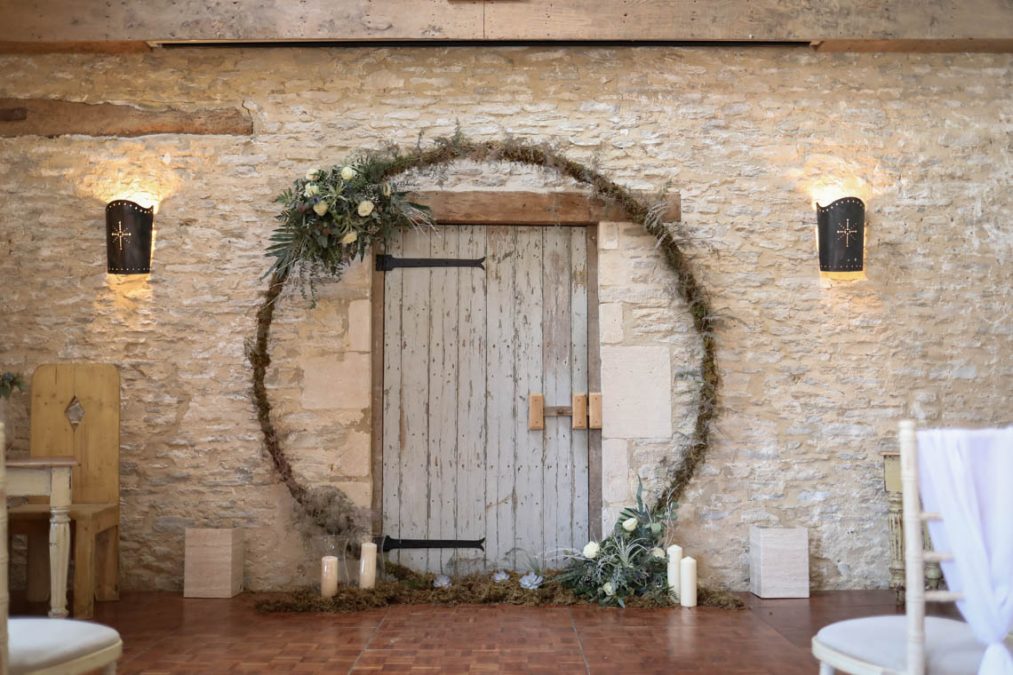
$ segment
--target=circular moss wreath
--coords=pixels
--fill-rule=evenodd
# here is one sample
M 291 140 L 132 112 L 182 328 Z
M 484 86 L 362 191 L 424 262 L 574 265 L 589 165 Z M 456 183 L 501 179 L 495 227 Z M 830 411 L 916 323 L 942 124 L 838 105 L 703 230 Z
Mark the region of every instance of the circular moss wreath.
M 512 139 L 503 141 L 473 141 L 458 133 L 453 137 L 436 139 L 430 148 L 417 147 L 405 152 L 396 147 L 363 155 L 358 164 L 370 166 L 371 179 L 379 185 L 410 171 L 436 167 L 460 160 L 483 162 L 504 161 L 550 169 L 590 187 L 593 195 L 620 205 L 631 221 L 641 225 L 656 238 L 667 263 L 675 274 L 678 294 L 688 307 L 694 327 L 702 342 L 703 349 L 700 365 L 702 381 L 693 434 L 682 463 L 672 472 L 669 485 L 651 509 L 658 513 L 676 504 L 704 459 L 708 447 L 710 422 L 715 416 L 719 377 L 716 365 L 715 344 L 711 323 L 713 319 L 708 300 L 682 251 L 661 219 L 663 208 L 645 203 L 630 192 L 591 168 L 563 156 L 553 149 Z M 344 536 L 356 534 L 361 526 L 356 514 L 360 512 L 343 492 L 333 487 L 306 488 L 296 480 L 271 418 L 271 407 L 265 382 L 266 371 L 271 362 L 268 345 L 276 302 L 289 279 L 290 267 L 273 271 L 257 315 L 256 339 L 247 351 L 253 371 L 253 393 L 258 418 L 267 450 L 282 481 L 310 520 L 330 534 Z M 386 228 L 379 239 L 386 239 L 390 230 Z M 340 266 L 330 273 L 340 275 Z

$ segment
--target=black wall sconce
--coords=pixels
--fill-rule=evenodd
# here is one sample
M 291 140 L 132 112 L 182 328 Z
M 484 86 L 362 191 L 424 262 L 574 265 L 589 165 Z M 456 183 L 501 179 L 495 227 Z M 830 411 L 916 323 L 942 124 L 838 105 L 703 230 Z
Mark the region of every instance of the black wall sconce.
M 862 200 L 855 197 L 843 197 L 824 207 L 817 204 L 817 230 L 820 271 L 841 278 L 860 278 L 864 276 L 864 250 L 865 206 Z
M 153 209 L 143 207 L 131 201 L 125 200 L 115 200 L 106 205 L 107 251 L 107 273 L 116 275 L 145 274 L 150 272 L 153 220 Z

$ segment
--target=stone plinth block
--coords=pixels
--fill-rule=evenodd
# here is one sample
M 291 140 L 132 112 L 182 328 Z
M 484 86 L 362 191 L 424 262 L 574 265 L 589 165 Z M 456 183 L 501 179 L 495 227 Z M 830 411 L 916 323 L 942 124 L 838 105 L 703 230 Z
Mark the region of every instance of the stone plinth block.
M 769 528 L 754 526 L 750 528 L 750 591 L 761 598 L 809 598 L 809 575 L 808 530 L 804 528 Z
M 243 534 L 242 530 L 233 528 L 225 529 L 187 528 L 185 534 L 184 598 L 230 598 L 242 592 L 244 557 Z

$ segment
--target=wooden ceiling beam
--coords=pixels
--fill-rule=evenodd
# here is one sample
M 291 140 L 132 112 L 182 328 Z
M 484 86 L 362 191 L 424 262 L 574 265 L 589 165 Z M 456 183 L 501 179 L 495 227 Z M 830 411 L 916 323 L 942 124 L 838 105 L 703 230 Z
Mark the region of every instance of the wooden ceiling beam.
M 8 51 L 30 49 L 11 45 L 66 43 L 83 51 L 96 50 L 95 43 L 156 43 L 456 41 L 569 41 L 778 42 L 818 43 L 821 49 L 931 51 L 1008 51 L 1013 35 L 1013 5 L 1007 0 L 846 0 L 830 3 L 800 3 L 794 0 L 540 0 L 523 1 L 479 0 L 307 0 L 298 3 L 273 0 L 238 0 L 229 4 L 202 0 L 113 0 L 0 0 L 0 44 Z

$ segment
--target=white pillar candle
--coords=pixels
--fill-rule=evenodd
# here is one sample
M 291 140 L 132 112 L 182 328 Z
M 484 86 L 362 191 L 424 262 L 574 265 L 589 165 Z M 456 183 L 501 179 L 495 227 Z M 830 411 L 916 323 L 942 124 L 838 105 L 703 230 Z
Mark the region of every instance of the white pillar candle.
M 681 559 L 680 582 L 680 604 L 684 607 L 695 607 L 697 603 L 697 563 L 695 559 L 691 557 L 685 557 Z
M 338 583 L 338 558 L 335 556 L 324 556 L 321 560 L 321 596 L 324 598 L 331 598 L 336 595 Z
M 370 542 L 364 542 L 361 546 L 361 551 L 359 577 L 359 587 L 362 589 L 370 589 L 375 587 L 377 560 L 377 544 Z
M 667 552 L 668 561 L 667 566 L 667 583 L 670 594 L 677 597 L 680 591 L 680 566 L 683 552 L 682 547 L 674 544 L 668 547 Z

